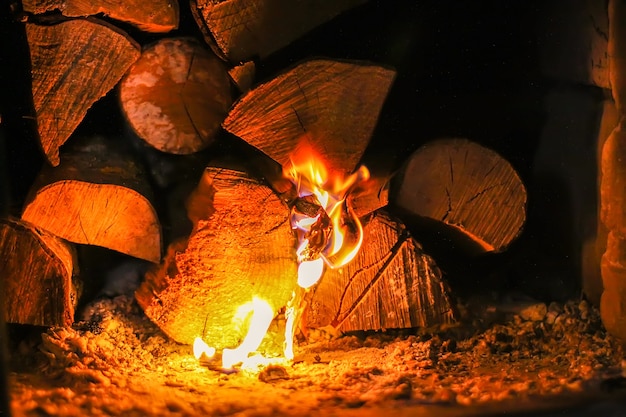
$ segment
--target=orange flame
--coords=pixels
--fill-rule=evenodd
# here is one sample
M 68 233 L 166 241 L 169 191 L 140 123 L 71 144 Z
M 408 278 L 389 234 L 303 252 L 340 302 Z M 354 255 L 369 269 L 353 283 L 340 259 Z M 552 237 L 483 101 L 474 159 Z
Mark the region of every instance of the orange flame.
M 346 203 L 346 198 L 350 191 L 359 183 L 369 179 L 369 171 L 365 166 L 361 166 L 355 173 L 345 176 L 329 173 L 324 163 L 311 147 L 305 144 L 301 144 L 291 157 L 290 162 L 284 169 L 284 175 L 296 185 L 299 198 L 314 195 L 319 204 L 324 210 L 330 220 L 331 230 L 328 240 L 320 251 L 319 256 L 327 266 L 334 269 L 344 266 L 354 258 L 358 252 L 363 240 L 363 232 L 361 223 L 353 211 Z M 307 216 L 301 213 L 292 213 L 292 226 L 297 232 L 299 243 L 296 253 L 299 263 L 298 283 L 304 288 L 308 288 L 316 283 L 323 273 L 323 264 L 307 257 L 307 249 L 310 244 L 308 235 L 319 219 L 319 215 L 312 217 Z

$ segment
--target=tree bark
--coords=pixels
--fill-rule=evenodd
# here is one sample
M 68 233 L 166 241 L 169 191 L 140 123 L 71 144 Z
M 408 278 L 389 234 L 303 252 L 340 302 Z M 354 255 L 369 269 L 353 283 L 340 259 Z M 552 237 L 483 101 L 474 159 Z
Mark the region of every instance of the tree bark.
M 289 209 L 268 187 L 237 171 L 212 167 L 207 169 L 189 205 L 195 227 L 188 241 L 171 246 L 161 265 L 146 274 L 145 280 L 136 293 L 136 298 L 148 317 L 173 339 L 181 343 L 191 344 L 196 337 L 202 337 L 209 345 L 218 349 L 237 346 L 245 334 L 245 326 L 236 326 L 233 322 L 237 309 L 250 301 L 256 296 L 268 302 L 275 314 L 288 303 L 297 284 L 294 238 L 289 223 Z
M 145 32 L 165 33 L 177 28 L 179 21 L 179 6 L 177 0 L 153 0 L 148 2 L 140 1 L 126 1 L 102 0 L 97 2 L 85 0 L 24 0 L 21 5 L 26 13 L 42 14 L 59 11 L 66 17 L 84 17 L 96 15 L 101 13 L 113 19 L 132 24 Z
M 103 22 L 95 20 L 76 19 L 49 26 L 26 24 L 26 31 L 30 52 L 32 67 L 32 91 L 41 145 L 46 156 L 51 164 L 55 166 L 59 164 L 58 148 L 66 141 L 84 117 L 88 109 L 100 98 L 113 88 L 133 62 L 139 57 L 139 46 L 124 33 Z
M 79 294 L 74 282 L 76 258 L 74 248 L 68 243 L 26 222 L 13 219 L 2 219 L 0 223 L 0 276 L 3 281 L 4 314 L 7 322 L 43 326 L 70 326 L 74 320 L 74 313 Z
M 465 139 L 442 139 L 426 144 L 411 156 L 396 178 L 397 184 L 392 199 L 393 205 L 409 215 L 418 217 L 414 220 L 420 229 L 434 231 L 441 235 L 459 236 L 470 241 L 477 252 L 502 252 L 520 234 L 526 218 L 526 190 L 519 176 L 510 164 L 496 153 Z
M 379 210 L 364 224 L 364 243 L 355 259 L 344 267 L 336 270 L 327 269 L 318 285 L 307 296 L 308 309 L 305 314 L 306 327 L 322 328 L 329 325 L 340 332 L 425 327 L 454 323 L 456 319 L 449 291 L 434 260 L 423 252 L 420 246 L 410 235 L 403 225 Z
M 77 145 L 63 154 L 63 162 L 57 167 L 44 167 L 27 200 L 22 215 L 23 219 L 70 242 L 100 246 L 153 262 L 159 262 L 161 253 L 161 234 L 159 221 L 154 208 L 150 202 L 151 192 L 142 172 L 129 156 L 120 151 L 114 150 L 111 140 L 95 137 Z
M 133 130 L 146 142 L 160 151 L 176 154 L 190 154 L 206 148 L 212 143 L 232 103 L 231 86 L 227 70 L 222 61 L 193 38 L 166 38 L 146 47 L 138 61 L 134 64 L 125 76 L 120 85 L 120 99 L 123 112 Z
M 289 158 L 305 137 L 313 148 L 323 159 L 329 172 L 348 174 L 354 170 L 368 144 L 383 104 L 395 75 L 394 71 L 377 66 L 326 60 L 311 60 L 303 63 L 252 90 L 235 104 L 223 124 L 225 129 L 262 151 L 283 166 L 289 162 Z
M 236 63 L 258 56 L 262 58 L 287 45 L 320 24 L 330 20 L 342 12 L 365 2 L 365 0 L 310 0 L 294 2 L 290 0 L 225 0 L 221 1 L 191 0 L 190 5 L 193 15 L 205 38 L 209 44 L 217 43 L 218 47 L 229 60 Z

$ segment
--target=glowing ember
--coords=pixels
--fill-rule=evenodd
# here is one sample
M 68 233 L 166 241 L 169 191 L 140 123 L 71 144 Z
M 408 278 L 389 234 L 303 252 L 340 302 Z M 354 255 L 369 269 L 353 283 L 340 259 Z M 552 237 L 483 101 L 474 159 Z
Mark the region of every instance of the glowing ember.
M 305 289 L 315 284 L 322 275 L 324 263 L 331 268 L 339 268 L 351 261 L 357 254 L 363 239 L 362 227 L 358 218 L 346 203 L 346 197 L 356 184 L 369 178 L 369 170 L 363 165 L 356 172 L 346 177 L 330 174 L 321 159 L 309 146 L 301 145 L 291 157 L 291 164 L 284 168 L 284 175 L 295 184 L 300 198 L 314 196 L 324 211 L 325 219 L 322 214 L 308 215 L 297 209 L 292 210 L 291 223 L 297 234 L 299 245 L 296 251 L 299 263 L 298 284 Z

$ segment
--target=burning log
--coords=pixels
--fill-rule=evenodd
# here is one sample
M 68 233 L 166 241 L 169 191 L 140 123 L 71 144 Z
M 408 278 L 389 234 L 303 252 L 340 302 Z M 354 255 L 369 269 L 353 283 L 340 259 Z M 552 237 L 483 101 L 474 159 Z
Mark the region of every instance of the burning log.
M 76 19 L 49 26 L 26 24 L 26 31 L 30 52 L 32 67 L 32 87 L 34 104 L 41 145 L 44 152 L 50 163 L 56 166 L 59 162 L 58 148 L 66 141 L 84 117 L 88 109 L 100 98 L 113 88 L 133 62 L 139 57 L 139 46 L 123 32 L 103 22 L 92 19 Z
M 151 190 L 143 177 L 143 173 L 133 161 L 120 150 L 115 150 L 111 140 L 96 137 L 75 145 L 63 154 L 63 160 L 58 167 L 44 167 L 27 200 L 21 218 L 70 242 L 100 246 L 153 262 L 159 262 L 161 253 L 161 238 L 160 225 L 155 210 L 150 202 Z
M 238 62 L 258 56 L 262 58 L 283 47 L 315 27 L 333 18 L 342 12 L 365 2 L 365 0 L 310 0 L 294 2 L 290 0 L 222 0 L 218 1 L 198 0 L 190 0 L 191 11 L 206 40 L 210 44 L 216 43 L 223 54 L 232 62 Z
M 64 16 L 73 18 L 97 15 L 101 13 L 113 19 L 132 24 L 144 31 L 159 33 L 168 32 L 178 27 L 179 15 L 179 6 L 177 0 L 160 0 L 147 2 L 137 1 L 128 1 L 122 2 L 109 0 L 94 2 L 79 0 L 24 0 L 21 5 L 26 13 L 43 14 L 58 11 Z
M 145 141 L 160 151 L 178 154 L 190 154 L 206 148 L 212 143 L 232 103 L 231 86 L 227 70 L 221 60 L 197 41 L 191 38 L 170 38 L 161 40 L 145 48 L 140 58 L 131 68 L 125 76 L 120 85 L 120 99 L 123 112 L 133 130 Z
M 161 265 L 148 273 L 135 295 L 138 302 L 148 317 L 173 339 L 181 343 L 191 344 L 199 336 L 210 346 L 217 349 L 236 347 L 248 330 L 241 322 L 237 325 L 237 310 L 244 306 L 263 304 L 262 310 L 271 310 L 270 319 L 289 301 L 296 284 L 295 244 L 289 222 L 287 207 L 270 188 L 238 171 L 212 167 L 207 168 L 190 202 L 190 218 L 194 219 L 194 230 L 186 243 L 171 246 Z
M 345 174 L 353 171 L 359 161 L 369 141 L 380 111 L 395 75 L 393 70 L 371 65 L 325 60 L 312 60 L 303 63 L 252 90 L 235 104 L 223 124 L 225 129 L 259 149 L 281 165 L 286 166 L 291 156 L 302 143 L 305 135 L 309 146 L 325 161 L 327 171 Z
M 446 234 L 455 236 L 458 242 L 462 241 L 459 234 L 472 243 L 473 249 L 478 252 L 502 252 L 520 233 L 526 219 L 526 190 L 518 175 L 509 163 L 496 153 L 465 139 L 443 139 L 425 145 L 412 155 L 396 178 L 398 183 L 393 198 L 393 205 L 411 216 L 417 216 L 416 222 L 419 228 L 426 230 L 435 229 L 439 235 Z
M 308 327 L 322 328 L 329 325 L 341 332 L 361 330 L 372 330 L 423 327 L 453 323 L 456 319 L 447 287 L 434 260 L 423 252 L 420 246 L 410 235 L 403 225 L 379 210 L 364 222 L 364 244 L 354 260 L 340 269 L 328 269 L 317 286 L 309 294 L 305 322 Z
M 75 272 L 76 256 L 72 245 L 27 222 L 8 218 L 0 221 L 0 266 L 3 292 L 4 309 L 2 313 L 5 315 L 7 322 L 43 326 L 70 326 L 74 320 L 74 313 L 79 293 L 73 282 Z

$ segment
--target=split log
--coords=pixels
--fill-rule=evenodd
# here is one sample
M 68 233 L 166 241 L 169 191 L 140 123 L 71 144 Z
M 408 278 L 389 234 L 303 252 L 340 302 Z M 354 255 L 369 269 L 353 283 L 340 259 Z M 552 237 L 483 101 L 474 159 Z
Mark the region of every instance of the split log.
M 199 0 L 191 0 L 191 11 L 206 40 L 210 44 L 216 43 L 224 55 L 232 62 L 238 62 L 257 57 L 263 58 L 285 46 L 317 26 L 333 18 L 343 12 L 365 2 L 365 0 L 301 0 L 296 2 L 289 0 L 223 0 L 219 1 Z
M 161 236 L 159 220 L 151 202 L 151 191 L 140 168 L 123 151 L 113 149 L 112 140 L 95 137 L 77 144 L 63 153 L 63 160 L 58 167 L 44 167 L 27 200 L 22 215 L 23 219 L 70 242 L 100 246 L 153 262 L 159 262 L 161 253 Z
M 179 6 L 177 0 L 153 0 L 149 2 L 137 1 L 126 1 L 122 2 L 111 0 L 94 1 L 76 0 L 23 0 L 22 5 L 24 12 L 38 14 L 44 14 L 56 11 L 60 11 L 63 16 L 70 17 L 84 17 L 102 14 L 116 20 L 131 24 L 146 32 L 165 33 L 177 28 L 179 20 Z
M 268 302 L 275 313 L 287 304 L 297 284 L 295 244 L 289 221 L 289 211 L 286 205 L 266 186 L 237 171 L 211 167 L 206 170 L 194 198 L 196 202 L 205 201 L 208 209 L 202 214 L 202 203 L 190 204 L 196 208 L 196 226 L 186 244 L 172 245 L 160 266 L 146 274 L 145 280 L 134 295 L 148 317 L 170 337 L 180 343 L 192 344 L 196 337 L 202 337 L 209 345 L 218 349 L 238 346 L 247 329 L 233 323 L 238 308 L 258 297 Z
M 8 218 L 0 221 L 0 277 L 3 281 L 4 314 L 7 322 L 43 326 L 70 326 L 74 320 L 74 314 L 79 295 L 78 290 L 74 283 L 76 259 L 76 255 L 72 245 L 26 222 Z
M 123 112 L 133 130 L 146 142 L 160 151 L 178 154 L 190 154 L 206 148 L 212 143 L 232 103 L 231 88 L 228 72 L 222 61 L 197 41 L 191 38 L 170 38 L 161 40 L 145 48 L 141 55 L 125 76 L 120 85 L 120 99 Z
M 473 247 L 463 248 L 480 252 L 502 252 L 520 234 L 526 218 L 526 190 L 519 176 L 510 164 L 497 153 L 465 139 L 443 139 L 428 143 L 412 154 L 394 180 L 397 184 L 392 193 L 392 204 L 406 214 L 417 217 L 416 222 L 417 229 L 435 231 L 440 235 L 452 235 L 459 243 L 463 238 L 467 239 L 461 246 L 471 242 Z
M 348 204 L 357 216 L 357 217 L 362 218 L 387 205 L 389 200 L 389 186 L 390 178 L 387 176 L 373 176 L 361 184 L 350 193 L 347 197 Z
M 254 82 L 256 70 L 256 66 L 254 61 L 248 61 L 230 69 L 229 74 L 233 82 L 241 93 L 246 93 L 251 89 Z
M 352 172 L 361 158 L 370 139 L 381 109 L 395 75 L 395 71 L 377 66 L 328 60 L 311 60 L 303 63 L 252 90 L 235 104 L 223 124 L 225 129 L 262 151 L 283 166 L 289 162 L 289 158 L 305 136 L 313 149 L 321 156 L 330 172 L 346 174 Z
M 380 211 L 372 215 L 364 226 L 364 244 L 354 260 L 343 268 L 335 270 L 327 269 L 319 283 L 309 295 L 305 322 L 308 327 L 324 327 L 329 325 L 340 332 L 425 327 L 454 323 L 456 319 L 450 293 L 434 260 L 424 253 L 402 224 Z
M 27 39 L 30 49 L 32 68 L 32 84 L 33 98 L 42 149 L 52 165 L 59 165 L 58 148 L 66 141 L 84 117 L 88 109 L 99 99 L 115 86 L 130 66 L 139 56 L 139 46 L 123 32 L 103 22 L 95 20 L 77 19 L 50 26 L 26 24 Z
M 607 50 L 609 65 L 610 84 L 612 91 L 612 95 L 618 109 L 622 115 L 626 115 L 626 6 L 622 0 L 610 0 L 608 8 L 609 20 L 609 36 Z

